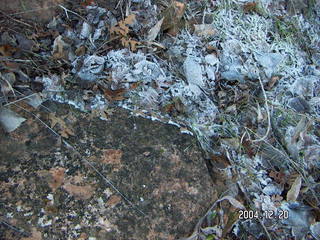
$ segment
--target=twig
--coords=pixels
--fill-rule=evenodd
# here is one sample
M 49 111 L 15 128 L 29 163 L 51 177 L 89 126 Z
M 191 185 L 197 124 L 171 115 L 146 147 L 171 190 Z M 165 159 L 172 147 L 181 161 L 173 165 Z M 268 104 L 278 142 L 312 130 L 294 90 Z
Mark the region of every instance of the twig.
M 61 5 L 57 5 L 60 7 L 65 11 L 68 18 L 69 18 L 67 14 L 67 12 L 73 13 L 75 15 L 79 17 L 85 22 L 87 22 L 87 20 L 77 13 L 73 11 L 68 9 Z
M 35 93 L 33 93 L 33 94 L 25 96 L 21 98 L 14 101 L 8 103 L 2 106 L 5 107 L 11 105 L 26 99 L 31 97 L 37 94 Z
M 259 75 L 259 82 L 264 96 L 265 102 L 266 112 L 267 110 L 268 125 L 267 130 L 265 134 L 262 138 L 251 141 L 254 142 L 258 142 L 263 141 L 267 138 L 269 133 L 271 129 L 271 120 L 270 113 L 267 101 L 268 100 L 266 94 L 266 92 L 265 92 L 263 84 Z
M 14 18 L 9 15 L 8 15 L 2 11 L 0 9 L 1 14 L 2 14 L 7 17 L 16 22 L 24 25 L 28 27 L 32 28 L 34 27 L 26 23 L 21 21 Z

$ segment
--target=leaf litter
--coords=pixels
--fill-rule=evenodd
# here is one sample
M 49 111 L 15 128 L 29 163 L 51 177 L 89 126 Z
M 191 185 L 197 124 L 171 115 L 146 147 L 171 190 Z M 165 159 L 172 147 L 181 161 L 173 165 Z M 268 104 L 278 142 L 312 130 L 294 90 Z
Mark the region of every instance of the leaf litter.
M 157 8 L 148 1 L 142 6 L 151 11 L 144 17 L 151 20 L 146 24 L 141 21 L 141 13 L 134 11 L 118 22 L 109 10 L 92 5 L 93 1 L 87 1 L 84 17 L 77 20 L 75 28 L 63 28 L 53 42 L 52 50 L 42 54 L 50 55 L 56 60 L 66 61 L 71 65 L 70 73 L 76 83 L 94 89 L 92 98 L 82 99 L 67 93 L 68 87 L 57 73 L 34 77 L 34 81 L 43 84 L 45 98 L 71 104 L 83 111 L 104 111 L 112 104 L 128 109 L 134 114 L 175 125 L 196 135 L 205 152 L 209 155 L 218 150 L 227 155 L 232 165 L 223 168 L 232 183 L 241 185 L 240 189 L 254 205 L 257 211 L 273 211 L 278 215 L 280 209 L 289 212 L 290 219 L 282 219 L 281 224 L 291 227 L 291 232 L 282 229 L 279 235 L 273 225 L 263 218 L 258 225 L 249 221 L 233 221 L 226 231 L 237 236 L 244 234 L 239 230 L 242 226 L 254 237 L 258 238 L 261 227 L 275 238 L 285 239 L 291 235 L 299 239 L 311 233 L 318 240 L 319 219 L 314 218 L 302 201 L 308 196 L 319 205 L 319 198 L 311 192 L 319 182 L 319 176 L 314 173 L 313 168 L 319 169 L 319 136 L 315 135 L 316 124 L 319 120 L 320 110 L 319 99 L 320 95 L 319 48 L 319 25 L 300 13 L 303 9 L 298 8 L 294 15 L 288 6 L 290 14 L 286 16 L 285 7 L 266 0 L 258 2 L 238 1 L 215 1 L 215 7 L 207 11 L 213 18 L 212 24 L 194 23 L 194 33 L 187 28 L 184 20 L 190 20 L 191 5 L 174 1 L 156 18 Z M 8 132 L 14 131 L 25 119 L 2 107 L 0 114 L 1 123 Z M 196 235 L 223 237 L 226 232 L 221 227 L 229 224 L 210 224 L 199 231 L 203 221 L 199 221 Z M 62 186 L 71 194 L 81 199 L 90 199 L 93 189 L 89 186 L 78 186 L 68 182 Z M 59 124 L 61 136 L 67 138 L 75 132 L 62 120 L 50 114 L 51 128 Z M 248 208 L 234 198 L 240 198 L 239 191 L 230 187 L 228 195 L 217 201 L 228 200 L 235 209 Z M 18 49 L 8 44 L 0 46 L 0 54 L 5 57 L 12 57 Z M 167 50 L 158 55 L 144 40 L 156 41 Z M 8 95 L 17 80 L 1 82 L 2 95 Z M 304 39 L 312 50 L 306 51 L 294 39 L 304 34 Z M 64 19 L 55 19 L 47 25 L 52 29 L 57 29 L 63 25 Z M 123 49 L 106 50 L 109 41 L 118 41 Z M 284 17 L 295 24 L 296 29 L 291 29 L 277 17 Z M 120 162 L 121 153 L 113 152 L 114 158 L 104 160 Z M 289 187 L 284 178 L 299 175 Z M 51 188 L 58 188 L 62 183 L 58 176 Z M 245 115 L 252 114 L 252 107 L 255 113 L 250 121 L 245 121 Z M 102 218 L 99 224 L 108 228 L 109 222 Z M 253 140 L 265 135 L 260 145 Z M 246 101 L 242 104 L 237 100 L 246 94 Z M 39 99 L 30 104 L 36 107 L 42 103 Z M 228 219 L 227 214 L 220 209 L 218 213 Z M 311 190 L 301 194 L 302 187 L 306 187 Z M 261 93 L 261 85 L 266 92 L 264 97 Z M 249 89 L 247 93 L 241 92 L 242 88 Z M 271 134 L 265 130 L 272 126 Z M 246 144 L 241 140 L 247 135 Z M 247 148 L 255 148 L 257 144 L 257 152 Z M 315 6 L 315 13 L 318 17 L 319 12 Z M 170 36 L 161 36 L 165 31 Z M 269 113 L 272 121 L 267 122 Z M 311 114 L 301 116 L 305 111 Z M 195 239 L 195 232 L 189 239 Z M 287 103 L 293 111 L 288 110 Z M 214 49 L 214 53 L 207 50 Z

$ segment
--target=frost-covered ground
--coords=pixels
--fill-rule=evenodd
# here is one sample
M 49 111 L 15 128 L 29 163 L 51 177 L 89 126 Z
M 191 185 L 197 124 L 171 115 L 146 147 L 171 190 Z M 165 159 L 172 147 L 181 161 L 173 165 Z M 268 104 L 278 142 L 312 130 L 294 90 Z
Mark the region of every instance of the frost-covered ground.
M 127 48 L 100 52 L 101 44 L 110 38 L 106 24 L 110 27 L 116 26 L 117 21 L 110 11 L 97 7 L 87 7 L 86 21 L 80 19 L 75 29 L 68 28 L 55 40 L 52 54 L 61 54 L 61 45 L 66 59 L 71 63 L 72 69 L 65 79 L 89 86 L 99 84 L 108 89 L 107 94 L 90 90 L 75 94 L 61 83 L 61 75 L 39 76 L 35 80 L 44 84 L 47 97 L 60 102 L 67 102 L 84 111 L 93 111 L 103 118 L 105 113 L 112 104 L 131 110 L 133 114 L 177 125 L 183 132 L 196 135 L 208 157 L 219 152 L 228 159 L 228 167 L 219 171 L 230 181 L 229 195 L 241 199 L 240 192 L 245 196 L 246 208 L 255 211 L 269 211 L 275 214 L 280 209 L 290 215 L 289 219 L 263 218 L 254 220 L 246 219 L 234 222 L 233 234 L 243 239 L 245 231 L 255 238 L 266 236 L 270 239 L 287 239 L 290 235 L 300 239 L 311 233 L 319 240 L 319 211 L 317 216 L 312 215 L 319 203 L 319 161 L 320 73 L 319 2 L 289 1 L 265 1 L 251 4 L 246 1 L 210 1 L 199 3 L 186 3 L 185 19 L 190 20 L 201 17 L 204 21 L 195 23 L 194 29 L 187 24 L 175 37 L 160 33 L 155 40 L 160 48 L 147 42 L 148 32 L 160 19 L 156 17 L 160 10 L 149 1 L 133 1 L 128 13 L 136 15 L 136 20 L 130 24 L 130 31 L 138 35 L 136 40 L 142 43 L 135 52 Z M 201 234 L 221 238 L 226 224 L 220 223 L 215 226 L 212 221 L 212 230 Z M 63 23 L 63 18 L 55 18 L 47 28 L 58 29 Z M 84 45 L 88 50 L 81 55 L 74 52 Z M 315 4 L 311 11 L 305 4 Z M 147 23 L 140 20 L 143 15 Z

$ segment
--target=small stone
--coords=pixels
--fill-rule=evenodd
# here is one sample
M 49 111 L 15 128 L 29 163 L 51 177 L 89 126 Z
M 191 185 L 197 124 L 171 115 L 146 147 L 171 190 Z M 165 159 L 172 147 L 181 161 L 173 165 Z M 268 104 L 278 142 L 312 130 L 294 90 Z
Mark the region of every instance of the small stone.
M 291 108 L 300 113 L 306 113 L 310 111 L 310 107 L 308 103 L 304 98 L 300 97 L 295 97 L 290 99 L 288 104 Z

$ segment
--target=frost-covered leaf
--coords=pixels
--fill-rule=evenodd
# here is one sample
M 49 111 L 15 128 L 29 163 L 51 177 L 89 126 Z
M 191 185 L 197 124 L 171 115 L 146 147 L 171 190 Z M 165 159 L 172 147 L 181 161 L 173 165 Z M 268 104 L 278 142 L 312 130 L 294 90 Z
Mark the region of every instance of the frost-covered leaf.
M 29 96 L 26 100 L 27 103 L 34 108 L 37 108 L 42 104 L 43 100 L 40 94 L 38 93 L 34 94 L 33 94 Z
M 147 38 L 147 41 L 154 41 L 156 38 L 161 28 L 164 18 L 164 17 L 156 23 L 156 25 L 149 30 Z
M 277 67 L 283 60 L 285 58 L 281 55 L 283 54 L 275 53 L 264 53 L 262 54 L 258 54 L 257 53 L 256 58 L 259 64 L 263 67 L 267 77 L 270 78 L 272 77 L 272 74 L 276 73 Z
M 310 228 L 312 234 L 315 239 L 316 237 L 316 240 L 320 240 L 320 222 L 315 222 L 317 223 L 312 224 Z
M 198 86 L 200 87 L 204 87 L 204 81 L 203 79 L 201 65 L 197 62 L 196 58 L 192 56 L 188 56 L 185 60 L 183 64 L 184 72 L 186 77 L 189 84 L 193 84 Z
M 301 176 L 298 176 L 295 180 L 287 194 L 286 199 L 288 201 L 296 201 L 300 192 L 301 186 L 302 181 Z
M 218 200 L 220 201 L 227 200 L 236 208 L 241 209 L 245 209 L 245 208 L 242 203 L 241 203 L 237 200 L 234 198 L 230 196 L 226 196 Z
M 69 57 L 70 45 L 66 43 L 63 39 L 61 35 L 60 35 L 56 37 L 53 44 L 52 56 L 57 59 L 63 59 L 68 60 Z
M 211 37 L 215 35 L 216 33 L 216 31 L 211 24 L 195 24 L 194 27 L 195 28 L 194 32 L 197 36 L 202 37 Z
M 21 125 L 26 119 L 20 116 L 16 113 L 6 108 L 0 108 L 0 122 L 2 126 L 6 132 L 11 132 L 13 131 Z
M 13 85 L 16 80 L 16 77 L 14 73 L 12 72 L 8 72 L 10 73 L 1 74 L 0 72 L 0 87 L 2 94 L 6 95 L 7 94 L 10 92 L 14 94 L 14 92 Z

